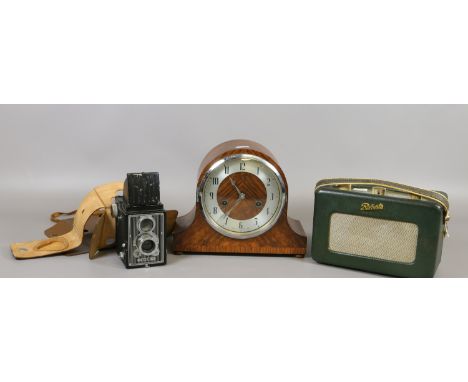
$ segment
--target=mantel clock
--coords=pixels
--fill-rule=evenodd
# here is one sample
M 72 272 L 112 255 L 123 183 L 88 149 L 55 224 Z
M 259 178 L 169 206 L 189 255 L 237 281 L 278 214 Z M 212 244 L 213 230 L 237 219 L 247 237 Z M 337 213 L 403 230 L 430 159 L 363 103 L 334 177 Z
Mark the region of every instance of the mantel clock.
M 284 174 L 273 155 L 267 148 L 253 141 L 235 140 L 218 145 L 209 152 L 202 162 L 199 172 L 196 194 L 196 205 L 189 214 L 178 219 L 174 239 L 174 252 L 268 255 L 285 255 L 302 257 L 306 254 L 307 239 L 300 222 L 287 216 L 288 198 L 288 185 Z

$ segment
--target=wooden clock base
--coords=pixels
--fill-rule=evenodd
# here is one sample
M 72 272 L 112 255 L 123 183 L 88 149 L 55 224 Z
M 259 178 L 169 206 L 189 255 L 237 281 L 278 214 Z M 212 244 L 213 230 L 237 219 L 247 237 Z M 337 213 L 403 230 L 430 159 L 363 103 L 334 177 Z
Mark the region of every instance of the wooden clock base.
M 224 236 L 212 229 L 206 222 L 204 217 L 199 209 L 197 207 L 187 215 L 180 217 L 177 221 L 177 225 L 174 232 L 174 253 L 195 253 L 260 255 L 268 255 L 304 257 L 307 249 L 307 237 L 301 223 L 296 220 L 288 218 L 284 211 L 281 216 L 273 228 L 260 236 L 249 239 L 235 239 Z

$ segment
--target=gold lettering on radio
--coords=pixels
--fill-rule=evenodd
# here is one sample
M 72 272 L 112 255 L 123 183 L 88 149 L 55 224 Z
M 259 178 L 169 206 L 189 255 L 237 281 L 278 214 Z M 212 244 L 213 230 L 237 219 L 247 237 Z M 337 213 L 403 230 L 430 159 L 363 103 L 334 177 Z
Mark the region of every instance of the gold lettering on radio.
M 384 206 L 382 203 L 376 204 L 366 203 L 366 202 L 361 204 L 361 211 L 371 211 L 380 210 L 384 210 Z

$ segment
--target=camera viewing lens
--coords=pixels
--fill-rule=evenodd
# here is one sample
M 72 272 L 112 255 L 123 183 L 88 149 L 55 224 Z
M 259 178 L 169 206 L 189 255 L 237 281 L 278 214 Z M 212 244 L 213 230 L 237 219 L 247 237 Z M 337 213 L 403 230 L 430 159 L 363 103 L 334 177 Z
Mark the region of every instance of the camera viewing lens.
M 154 227 L 154 222 L 152 219 L 148 218 L 145 218 L 141 220 L 139 225 L 141 231 L 146 232 L 152 231 Z
M 153 252 L 156 247 L 156 245 L 154 241 L 150 239 L 149 240 L 145 240 L 141 246 L 142 251 L 146 253 L 150 253 Z

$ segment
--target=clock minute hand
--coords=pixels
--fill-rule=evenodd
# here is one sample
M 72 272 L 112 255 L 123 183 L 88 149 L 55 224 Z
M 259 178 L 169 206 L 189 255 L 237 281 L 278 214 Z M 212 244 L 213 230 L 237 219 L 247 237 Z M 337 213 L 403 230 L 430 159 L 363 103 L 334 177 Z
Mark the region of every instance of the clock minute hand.
M 240 197 L 239 197 L 233 206 L 223 215 L 221 217 L 223 220 L 225 217 L 229 217 L 229 215 L 233 210 L 233 209 L 237 207 L 242 200 Z
M 245 199 L 245 194 L 241 193 L 240 194 L 240 195 L 236 202 L 234 204 L 226 213 L 221 216 L 221 219 L 224 219 L 225 217 L 229 217 L 229 214 L 238 206 L 241 201 Z
M 231 177 L 230 180 L 230 181 L 232 185 L 235 189 L 239 195 L 238 199 L 237 200 L 234 204 L 227 212 L 222 215 L 220 219 L 223 219 L 230 216 L 228 215 L 238 206 L 241 201 L 245 199 L 245 194 L 240 191 L 235 182 Z

